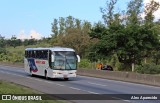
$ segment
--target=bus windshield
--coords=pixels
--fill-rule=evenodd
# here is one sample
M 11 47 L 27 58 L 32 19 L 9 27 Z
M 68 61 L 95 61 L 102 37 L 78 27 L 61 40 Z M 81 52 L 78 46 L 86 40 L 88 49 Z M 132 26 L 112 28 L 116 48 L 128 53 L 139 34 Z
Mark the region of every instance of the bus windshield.
M 55 54 L 54 58 L 51 59 L 54 59 L 54 63 L 51 64 L 53 64 L 52 69 L 61 70 L 76 70 L 77 66 L 77 58 L 75 52 L 69 51 L 54 51 L 54 56 Z

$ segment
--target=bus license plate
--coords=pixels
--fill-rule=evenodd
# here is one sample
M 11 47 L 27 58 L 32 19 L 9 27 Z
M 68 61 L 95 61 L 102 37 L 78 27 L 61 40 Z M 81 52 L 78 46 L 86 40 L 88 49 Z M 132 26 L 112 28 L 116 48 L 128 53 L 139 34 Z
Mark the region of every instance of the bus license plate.
M 64 75 L 64 78 L 67 78 L 67 75 Z

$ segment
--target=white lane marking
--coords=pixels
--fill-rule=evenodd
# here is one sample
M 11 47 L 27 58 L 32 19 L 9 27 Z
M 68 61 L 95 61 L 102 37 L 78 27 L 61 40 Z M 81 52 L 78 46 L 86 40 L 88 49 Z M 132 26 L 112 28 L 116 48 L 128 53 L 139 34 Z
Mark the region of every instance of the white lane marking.
M 101 94 L 99 93 L 90 91 L 82 90 L 88 92 L 92 94 Z
M 66 86 L 61 84 L 56 83 L 56 85 L 61 86 Z
M 130 102 L 132 101 L 127 100 L 123 100 L 123 101 L 131 103 Z
M 15 71 L 25 72 L 25 70 L 17 70 Z
M 44 82 L 51 84 L 54 84 L 60 86 L 65 86 L 63 85 L 58 83 L 54 83 L 49 81 L 37 79 L 34 78 L 34 80 L 36 80 Z
M 112 97 L 112 98 L 120 100 L 127 102 L 131 102 L 132 101 L 122 99 L 117 97 Z
M 42 81 L 44 80 L 38 79 L 35 80 Z M 30 78 L 31 78 L 31 77 L 30 76 Z
M 104 87 L 108 85 L 105 85 L 101 84 L 90 82 L 87 83 L 100 86 L 104 86 Z
M 12 73 L 7 72 L 3 72 L 3 73 L 13 75 L 22 77 L 26 77 L 24 76 Z
M 17 68 L 21 69 L 25 69 L 21 67 L 12 66 L 0 65 L 0 67 L 2 67 L 13 68 L 17 69 Z
M 14 67 L 12 67 L 11 68 L 7 68 L 8 69 L 1 68 L 0 70 L 8 70 L 6 69 L 10 70 L 14 70 L 12 69 L 10 69 Z M 22 69 L 20 70 L 18 69 L 14 71 L 26 72 L 24 71 L 26 70 Z
M 51 84 L 55 84 L 59 86 L 66 86 L 58 83 L 53 83 Z
M 69 87 L 69 88 L 77 90 L 81 90 L 81 89 L 73 87 Z
M 32 79 L 31 77 L 27 77 L 25 78 Z

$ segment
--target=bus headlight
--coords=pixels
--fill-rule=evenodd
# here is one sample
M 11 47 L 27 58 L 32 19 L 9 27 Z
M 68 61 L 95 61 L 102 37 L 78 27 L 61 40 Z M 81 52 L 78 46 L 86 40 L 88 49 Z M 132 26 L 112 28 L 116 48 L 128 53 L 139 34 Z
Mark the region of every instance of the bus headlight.
M 53 72 L 53 74 L 57 75 L 58 74 L 63 74 L 59 72 Z
M 54 75 L 58 74 L 56 73 L 58 72 L 53 72 Z

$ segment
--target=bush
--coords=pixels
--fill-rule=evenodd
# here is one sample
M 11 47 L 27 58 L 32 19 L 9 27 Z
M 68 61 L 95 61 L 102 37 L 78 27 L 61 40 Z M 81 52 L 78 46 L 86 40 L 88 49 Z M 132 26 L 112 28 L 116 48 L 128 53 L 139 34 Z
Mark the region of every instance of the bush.
M 14 63 L 17 62 L 23 62 L 23 55 L 20 53 L 9 53 L 8 55 L 9 61 Z
M 4 61 L 2 62 L 8 61 L 8 58 L 6 54 L 2 53 L 0 55 L 0 61 Z
M 144 64 L 140 66 L 136 66 L 135 71 L 139 73 L 146 74 L 160 74 L 160 65 L 150 64 Z
M 82 59 L 79 64 L 79 68 L 90 68 L 90 61 L 86 59 Z
M 0 54 L 2 54 L 2 53 L 6 54 L 6 49 L 5 48 L 1 48 L 0 46 Z

